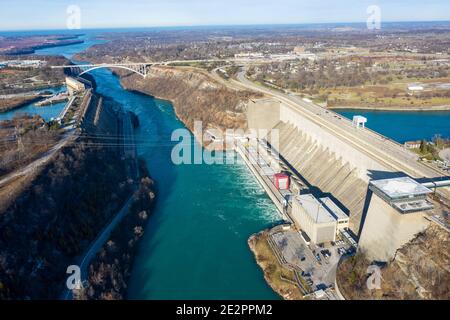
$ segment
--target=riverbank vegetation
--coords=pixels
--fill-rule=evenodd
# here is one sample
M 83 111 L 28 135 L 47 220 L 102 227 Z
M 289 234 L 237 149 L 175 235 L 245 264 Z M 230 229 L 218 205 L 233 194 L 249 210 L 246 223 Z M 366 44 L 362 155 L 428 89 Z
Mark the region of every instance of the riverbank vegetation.
M 149 174 L 144 161 L 140 159 L 139 164 L 141 179 L 139 185 L 133 196 L 133 203 L 128 214 L 113 232 L 110 238 L 97 255 L 93 262 L 89 265 L 89 274 L 88 285 L 77 295 L 76 299 L 81 300 L 122 300 L 127 298 L 127 293 L 128 285 L 138 244 L 145 232 L 145 228 L 148 223 L 148 218 L 151 213 L 155 200 L 154 183 Z
M 0 121 L 0 177 L 14 170 L 31 162 L 50 149 L 58 140 L 60 136 L 59 130 L 55 129 L 50 126 L 39 116 L 24 116 L 17 117 L 7 121 Z
M 66 270 L 69 265 L 76 263 L 77 259 L 97 236 L 104 226 L 121 207 L 134 190 L 134 183 L 127 175 L 125 164 L 121 157 L 122 148 L 118 146 L 101 145 L 118 136 L 118 117 L 112 109 L 114 104 L 106 101 L 99 115 L 97 124 L 86 125 L 86 137 L 81 137 L 67 146 L 58 150 L 49 163 L 43 167 L 35 166 L 31 171 L 0 187 L 0 294 L 0 299 L 57 299 L 63 291 L 67 277 Z M 26 126 L 27 132 L 34 136 L 30 144 L 31 148 L 47 143 L 35 137 L 34 126 Z M 103 135 L 92 144 L 88 135 L 101 133 Z
M 294 272 L 281 265 L 277 259 L 275 254 L 267 241 L 268 231 L 264 231 L 251 236 L 248 241 L 249 246 L 254 255 L 258 264 L 263 271 L 265 280 L 274 291 L 286 300 L 302 300 L 303 296 L 295 283 L 296 281 Z
M 189 69 L 169 67 L 153 67 L 148 76 L 144 79 L 134 74 L 122 75 L 122 83 L 125 88 L 141 92 L 161 98 L 172 102 L 174 106 L 177 116 L 182 120 L 189 129 L 193 130 L 195 121 L 203 121 L 203 128 L 213 127 L 223 129 L 246 128 L 246 118 L 244 113 L 248 99 L 260 97 L 260 95 L 247 91 L 235 91 L 230 89 L 219 83 L 206 73 L 190 68 Z
M 43 90 L 47 88 L 64 85 L 65 74 L 63 69 L 52 69 L 51 66 L 69 64 L 68 60 L 61 56 L 26 56 L 10 57 L 0 56 L 0 62 L 7 63 L 12 61 L 13 64 L 0 68 L 0 101 L 3 99 L 11 99 L 32 94 L 36 94 L 38 90 Z
M 83 40 L 78 39 L 79 35 L 31 35 L 27 37 L 21 36 L 0 36 L 0 54 L 5 55 L 15 56 L 20 55 L 28 55 L 33 54 L 35 50 L 48 48 L 61 46 L 65 46 L 83 43 Z
M 430 161 L 437 160 L 442 161 L 447 159 L 441 159 L 440 152 L 445 149 L 450 147 L 450 139 L 446 139 L 441 137 L 437 135 L 433 139 L 432 141 L 421 140 L 419 148 L 413 149 L 413 151 L 420 155 L 420 157 Z
M 27 105 L 38 101 L 41 100 L 41 96 L 38 94 L 31 94 L 27 96 L 20 96 L 7 99 L 0 99 L 0 113 L 6 112 L 9 111 L 20 108 Z
M 344 261 L 338 265 L 337 275 L 337 282 L 340 290 L 346 299 L 390 299 L 394 300 L 401 299 L 439 299 L 448 300 L 450 296 L 450 274 L 447 269 L 450 262 L 450 256 L 444 248 L 448 248 L 450 239 L 449 234 L 438 226 L 431 226 L 424 232 L 419 234 L 412 240 L 398 251 L 394 260 L 386 265 L 381 265 L 381 285 L 380 289 L 369 290 L 366 283 L 369 276 L 366 269 L 371 265 L 362 252 Z

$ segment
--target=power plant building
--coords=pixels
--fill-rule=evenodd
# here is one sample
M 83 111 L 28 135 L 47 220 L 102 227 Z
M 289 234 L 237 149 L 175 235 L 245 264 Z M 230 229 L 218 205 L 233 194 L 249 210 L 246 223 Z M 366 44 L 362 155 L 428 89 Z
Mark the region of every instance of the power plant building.
M 67 88 L 70 95 L 73 95 L 79 92 L 82 92 L 87 89 L 86 88 L 85 84 L 80 81 L 77 80 L 77 79 L 70 77 L 66 77 L 66 80 L 65 78 Z
M 427 195 L 431 193 L 432 191 L 408 176 L 398 178 L 378 180 L 370 182 L 369 188 L 371 192 L 370 202 L 360 238 L 359 243 L 359 248 L 365 252 L 368 259 L 378 261 L 389 261 L 394 258 L 396 251 L 408 242 L 418 233 L 426 229 L 429 223 L 425 216 L 426 211 L 433 209 L 433 205 L 427 199 Z
M 317 244 L 334 241 L 336 240 L 336 236 L 340 229 L 338 226 L 341 221 L 341 227 L 348 226 L 348 217 L 330 198 L 324 198 L 318 199 L 311 194 L 300 195 L 295 196 L 292 203 L 292 216 L 295 223 L 310 239 L 312 242 Z

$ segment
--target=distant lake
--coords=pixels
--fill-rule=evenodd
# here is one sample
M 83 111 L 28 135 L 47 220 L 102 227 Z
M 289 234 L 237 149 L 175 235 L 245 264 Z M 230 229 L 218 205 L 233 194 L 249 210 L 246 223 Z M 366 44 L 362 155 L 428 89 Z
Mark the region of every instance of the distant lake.
M 341 109 L 335 111 L 348 119 L 352 119 L 354 115 L 361 115 L 368 118 L 367 127 L 384 135 L 400 143 L 407 141 L 424 139 L 431 140 L 436 134 L 446 138 L 450 138 L 450 111 L 429 111 L 431 112 L 421 111 L 414 112 L 384 111 L 358 110 L 354 109 Z

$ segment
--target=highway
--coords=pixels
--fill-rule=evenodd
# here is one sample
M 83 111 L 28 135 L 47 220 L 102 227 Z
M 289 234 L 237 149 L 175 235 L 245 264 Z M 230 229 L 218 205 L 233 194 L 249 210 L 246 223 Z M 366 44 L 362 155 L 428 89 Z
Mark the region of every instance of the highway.
M 418 162 L 418 156 L 407 150 L 401 145 L 383 136 L 368 129 L 358 129 L 353 126 L 351 121 L 333 112 L 315 104 L 306 101 L 296 96 L 279 92 L 256 84 L 246 78 L 244 68 L 237 76 L 237 80 L 229 80 L 233 84 L 232 88 L 239 84 L 242 88 L 259 92 L 277 99 L 289 107 L 292 108 L 316 124 L 329 131 L 365 154 L 378 161 L 387 168 L 396 171 L 402 171 L 416 178 L 429 177 L 439 177 L 445 174 L 437 169 L 428 167 Z M 222 79 L 223 84 L 228 82 Z

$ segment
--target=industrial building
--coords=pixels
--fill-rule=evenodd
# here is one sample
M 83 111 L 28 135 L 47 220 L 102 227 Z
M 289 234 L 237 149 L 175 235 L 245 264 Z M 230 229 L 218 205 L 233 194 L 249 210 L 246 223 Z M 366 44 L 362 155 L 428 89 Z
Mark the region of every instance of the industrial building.
M 432 191 L 409 177 L 401 177 L 397 178 L 372 181 L 370 182 L 369 189 L 392 206 L 393 207 L 402 214 L 420 211 L 430 210 L 434 207 L 426 198 L 428 194 L 432 193 Z
M 338 207 L 334 201 L 327 197 L 323 198 L 320 198 L 320 200 L 323 204 L 328 210 L 328 211 L 332 213 L 336 219 L 337 225 L 337 231 L 342 231 L 349 227 L 349 217 L 342 209 Z
M 433 209 L 433 205 L 426 199 L 427 195 L 432 191 L 409 177 L 395 178 L 371 181 L 369 185 L 370 195 L 370 203 L 367 212 L 366 217 L 359 241 L 359 248 L 362 249 L 370 260 L 383 261 L 389 261 L 394 258 L 396 251 L 408 242 L 418 233 L 424 230 L 428 226 L 429 222 L 425 217 L 427 211 Z
M 416 149 L 420 148 L 421 144 L 421 141 L 419 140 L 417 141 L 408 141 L 404 143 L 404 147 L 408 149 Z
M 288 190 L 290 187 L 290 180 L 289 176 L 283 173 L 278 173 L 273 176 L 273 180 L 275 187 L 279 190 Z
M 5 61 L 0 61 L 0 66 L 14 68 L 40 68 L 46 65 L 47 63 L 46 61 L 40 60 L 7 60 Z
M 367 118 L 364 117 L 359 115 L 354 115 L 353 118 L 352 123 L 354 127 L 359 128 L 365 128 L 367 122 Z
M 66 77 L 66 83 L 67 89 L 70 95 L 73 95 L 80 92 L 82 92 L 87 89 L 86 88 L 85 84 L 81 82 L 74 78 L 70 77 Z
M 292 216 L 296 225 L 304 232 L 312 242 L 318 244 L 327 242 L 336 241 L 336 236 L 340 230 L 348 227 L 349 219 L 347 215 L 329 198 L 324 198 L 318 199 L 311 194 L 300 195 L 295 196 L 292 202 Z

